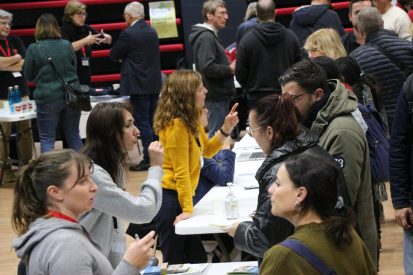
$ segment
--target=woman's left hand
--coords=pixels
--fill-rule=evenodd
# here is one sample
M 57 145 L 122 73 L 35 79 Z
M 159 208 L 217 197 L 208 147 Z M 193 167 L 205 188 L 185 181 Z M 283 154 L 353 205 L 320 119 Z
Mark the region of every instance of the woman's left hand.
M 238 113 L 236 110 L 239 104 L 237 103 L 235 103 L 228 114 L 225 118 L 224 124 L 222 127 L 223 131 L 228 134 L 230 134 L 233 129 L 238 123 L 239 122 Z
M 184 212 L 182 213 L 176 217 L 174 222 L 173 225 L 175 225 L 179 222 L 183 220 L 185 220 L 191 217 L 192 215 L 193 214 L 186 212 Z
M 230 235 L 232 237 L 234 237 L 235 233 L 240 222 L 237 222 L 223 229 L 229 234 L 227 235 Z

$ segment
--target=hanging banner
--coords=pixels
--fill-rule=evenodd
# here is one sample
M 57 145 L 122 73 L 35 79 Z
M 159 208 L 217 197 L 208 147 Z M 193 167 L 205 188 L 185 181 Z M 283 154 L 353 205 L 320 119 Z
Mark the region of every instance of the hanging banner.
M 149 2 L 149 10 L 151 26 L 156 30 L 158 35 L 159 39 L 164 38 L 168 38 L 177 37 L 178 35 L 176 23 L 176 17 L 175 12 L 174 1 L 162 1 L 158 2 Z

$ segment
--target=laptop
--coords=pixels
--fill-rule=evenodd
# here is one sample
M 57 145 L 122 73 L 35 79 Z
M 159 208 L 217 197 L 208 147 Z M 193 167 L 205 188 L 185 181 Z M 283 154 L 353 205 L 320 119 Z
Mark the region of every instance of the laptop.
M 238 157 L 237 155 L 236 161 L 238 162 L 251 161 L 255 161 L 264 160 L 265 158 L 265 156 L 263 152 L 261 151 L 249 151 L 247 152 L 241 152 Z

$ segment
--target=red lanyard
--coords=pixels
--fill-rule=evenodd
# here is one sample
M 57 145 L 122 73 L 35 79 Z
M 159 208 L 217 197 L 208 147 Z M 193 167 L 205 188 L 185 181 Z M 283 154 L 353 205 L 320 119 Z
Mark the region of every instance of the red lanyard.
M 3 47 L 0 46 L 0 49 L 4 56 L 5 57 L 10 57 L 11 55 L 9 46 L 8 41 L 8 39 L 5 40 L 7 53 L 6 52 L 3 48 Z
M 54 211 L 50 210 L 48 210 L 48 214 L 53 217 L 65 220 L 72 222 L 78 223 L 79 222 L 75 219 L 59 212 Z
M 84 57 L 86 57 L 86 52 L 85 47 L 82 47 L 81 50 Z

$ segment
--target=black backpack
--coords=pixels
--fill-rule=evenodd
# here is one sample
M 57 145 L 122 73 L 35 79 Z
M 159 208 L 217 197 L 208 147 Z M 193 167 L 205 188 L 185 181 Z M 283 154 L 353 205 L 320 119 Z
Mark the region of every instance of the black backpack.
M 389 179 L 389 141 L 385 133 L 385 127 L 376 109 L 369 105 L 366 106 L 359 103 L 358 107 L 368 127 L 366 134 L 367 139 L 369 148 L 370 164 L 372 180 L 373 183 L 378 183 L 386 181 Z

